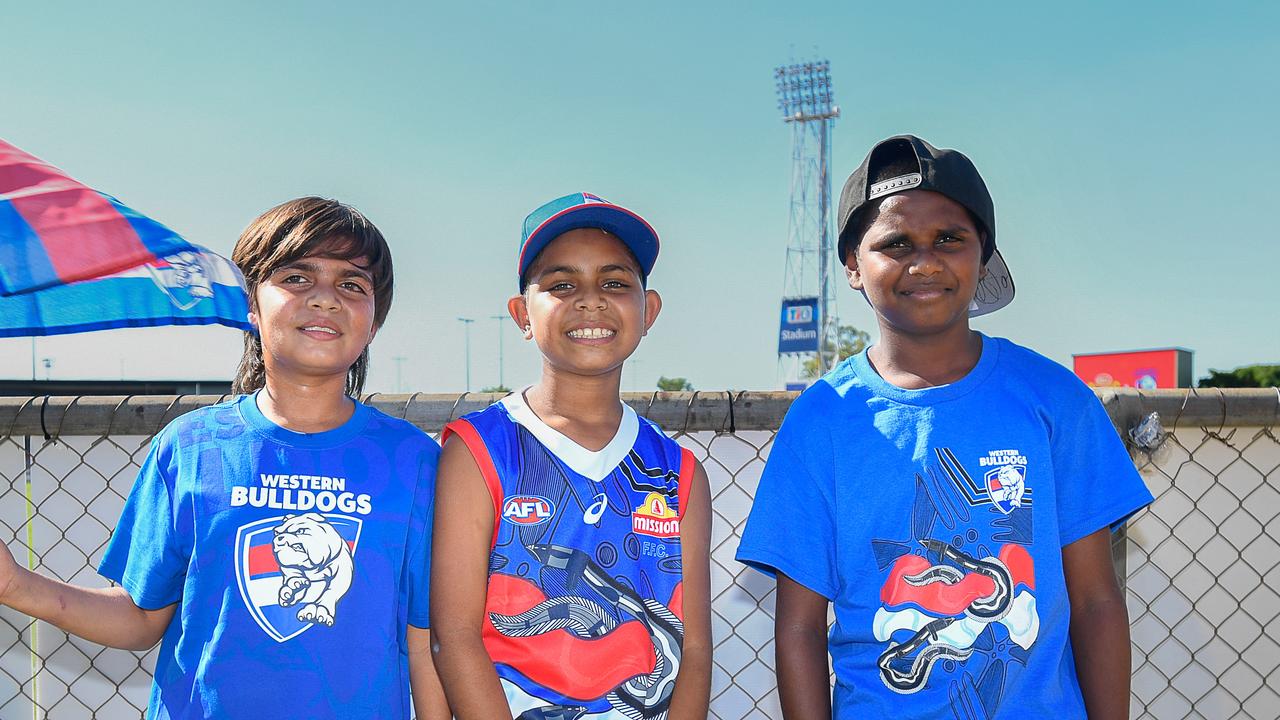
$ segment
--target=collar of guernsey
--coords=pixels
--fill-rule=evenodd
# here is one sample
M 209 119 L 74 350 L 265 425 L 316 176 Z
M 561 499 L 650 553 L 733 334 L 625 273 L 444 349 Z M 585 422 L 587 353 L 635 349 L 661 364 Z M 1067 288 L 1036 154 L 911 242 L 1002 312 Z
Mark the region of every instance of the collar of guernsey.
M 607 478 L 632 449 L 638 436 L 639 422 L 633 408 L 619 401 L 623 409 L 619 427 L 611 441 L 599 451 L 588 450 L 542 421 L 527 404 L 523 396 L 526 389 L 512 393 L 499 401 L 515 421 L 525 428 L 540 442 L 574 471 L 598 483 Z

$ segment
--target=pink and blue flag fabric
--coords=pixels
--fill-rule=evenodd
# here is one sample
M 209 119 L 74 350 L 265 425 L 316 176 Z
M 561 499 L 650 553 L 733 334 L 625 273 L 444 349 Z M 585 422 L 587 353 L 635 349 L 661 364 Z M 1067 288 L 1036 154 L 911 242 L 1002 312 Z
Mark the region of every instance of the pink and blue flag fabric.
M 75 180 L 54 167 L 0 139 L 0 337 L 60 334 L 112 328 L 164 325 L 221 324 L 250 330 L 243 277 L 232 262 L 189 242 L 160 223 Z

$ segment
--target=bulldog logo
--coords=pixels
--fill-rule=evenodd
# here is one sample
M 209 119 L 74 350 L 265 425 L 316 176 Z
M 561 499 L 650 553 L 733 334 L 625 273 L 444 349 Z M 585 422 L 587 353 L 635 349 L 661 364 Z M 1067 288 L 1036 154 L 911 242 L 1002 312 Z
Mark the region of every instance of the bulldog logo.
M 181 310 L 188 310 L 203 300 L 214 297 L 212 285 L 212 277 L 214 273 L 200 254 L 192 252 L 181 252 L 166 257 L 159 261 L 145 265 L 147 271 L 158 288 L 166 294 L 175 307 Z
M 236 538 L 237 579 L 242 598 L 257 624 L 270 636 L 280 642 L 286 641 L 317 625 L 331 627 L 339 620 L 338 603 L 350 589 L 362 519 L 340 515 L 304 514 L 264 519 L 241 527 Z

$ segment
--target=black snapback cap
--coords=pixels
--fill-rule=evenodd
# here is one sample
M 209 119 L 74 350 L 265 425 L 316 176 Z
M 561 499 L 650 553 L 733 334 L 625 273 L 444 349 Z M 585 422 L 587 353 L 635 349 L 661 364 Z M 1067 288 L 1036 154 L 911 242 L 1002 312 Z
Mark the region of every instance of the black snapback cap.
M 940 193 L 963 206 L 976 218 L 986 236 L 982 258 L 988 272 L 979 283 L 969 315 L 974 317 L 1001 309 L 1013 299 L 1014 285 L 1006 264 L 996 247 L 994 205 L 988 189 L 973 163 L 961 152 L 950 149 L 939 149 L 915 135 L 900 135 L 878 142 L 844 185 L 838 209 L 838 256 L 842 264 L 852 243 L 859 213 L 874 200 L 907 190 L 927 190 Z

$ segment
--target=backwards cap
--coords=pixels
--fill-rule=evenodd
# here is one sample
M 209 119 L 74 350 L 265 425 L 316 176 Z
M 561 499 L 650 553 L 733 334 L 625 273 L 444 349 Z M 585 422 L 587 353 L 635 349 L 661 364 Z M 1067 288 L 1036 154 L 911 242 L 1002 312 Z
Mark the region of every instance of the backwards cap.
M 961 152 L 950 149 L 938 149 L 915 135 L 900 135 L 879 142 L 845 183 L 840 199 L 838 219 L 838 255 L 842 264 L 857 240 L 858 216 L 873 201 L 893 194 L 910 190 L 927 190 L 940 193 L 964 207 L 974 216 L 985 236 L 982 259 L 988 272 L 979 282 L 969 316 L 974 317 L 992 312 L 1009 304 L 1014 297 L 1014 285 L 1006 264 L 996 247 L 995 216 L 991 195 L 973 163 Z

